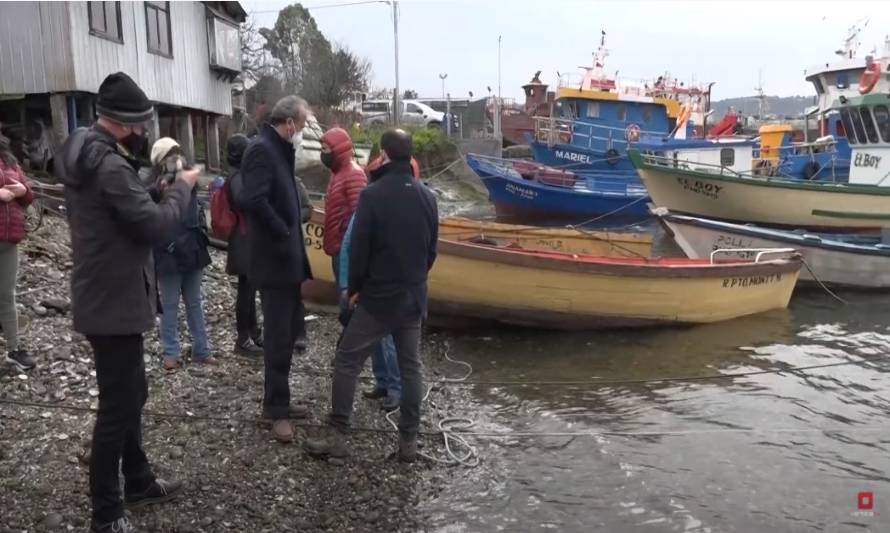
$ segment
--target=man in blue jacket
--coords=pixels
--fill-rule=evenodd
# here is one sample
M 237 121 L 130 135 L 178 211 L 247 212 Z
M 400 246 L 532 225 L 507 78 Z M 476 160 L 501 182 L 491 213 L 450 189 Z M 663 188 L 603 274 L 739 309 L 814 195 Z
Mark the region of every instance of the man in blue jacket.
M 294 175 L 295 147 L 299 142 L 309 111 L 305 101 L 296 96 L 287 96 L 277 102 L 244 154 L 241 165 L 243 190 L 236 202 L 247 215 L 250 246 L 249 278 L 261 291 L 265 330 L 264 340 L 265 382 L 263 416 L 272 421 L 272 432 L 277 441 L 291 443 L 295 435 L 289 418 L 304 418 L 309 414 L 306 405 L 290 405 L 289 375 L 296 339 L 304 332 L 304 311 L 301 295 L 301 282 L 312 278 L 305 250 L 302 231 L 300 199 Z
M 303 446 L 310 455 L 340 457 L 348 455 L 344 434 L 348 429 L 358 376 L 371 350 L 389 333 L 395 341 L 402 383 L 399 428 L 399 459 L 411 463 L 416 459 L 422 390 L 420 350 L 421 323 L 427 309 L 427 275 L 435 260 L 438 231 L 438 215 L 435 197 L 422 183 L 414 178 L 411 167 L 412 146 L 411 135 L 401 130 L 388 130 L 381 138 L 381 147 L 391 161 L 379 169 L 379 177 L 362 191 L 354 219 L 349 252 L 348 297 L 354 310 L 337 350 L 332 390 L 331 430 L 320 438 L 307 440 Z

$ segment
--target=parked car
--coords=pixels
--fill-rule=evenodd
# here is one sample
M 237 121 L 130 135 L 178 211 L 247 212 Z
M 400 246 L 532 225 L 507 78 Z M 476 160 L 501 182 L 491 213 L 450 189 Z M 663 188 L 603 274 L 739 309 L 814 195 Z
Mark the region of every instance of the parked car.
M 402 111 L 400 116 L 403 124 L 441 128 L 445 117 L 445 113 L 437 111 L 424 103 L 413 100 L 401 100 Z M 392 100 L 367 100 L 362 103 L 361 110 L 363 125 L 385 124 L 391 121 L 392 115 Z

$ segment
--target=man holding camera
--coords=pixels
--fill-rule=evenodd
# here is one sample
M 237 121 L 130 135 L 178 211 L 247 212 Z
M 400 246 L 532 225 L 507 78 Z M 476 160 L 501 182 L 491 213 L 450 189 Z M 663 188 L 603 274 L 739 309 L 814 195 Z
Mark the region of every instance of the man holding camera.
M 99 87 L 96 109 L 99 119 L 89 128 L 80 128 L 71 134 L 62 149 L 60 179 L 65 185 L 73 259 L 71 286 L 74 329 L 87 337 L 93 349 L 99 394 L 99 403 L 90 456 L 90 492 L 93 506 L 91 532 L 135 533 L 137 529 L 126 519 L 120 492 L 119 469 L 123 472 L 126 505 L 131 508 L 170 500 L 181 492 L 183 484 L 155 478 L 142 445 L 142 410 L 148 394 L 144 363 L 143 334 L 154 327 L 158 300 L 151 249 L 171 239 L 186 210 L 200 170 L 180 171 L 156 204 L 137 175 L 137 157 L 145 147 L 144 124 L 151 118 L 153 109 L 146 95 L 131 78 L 121 72 L 109 75 Z

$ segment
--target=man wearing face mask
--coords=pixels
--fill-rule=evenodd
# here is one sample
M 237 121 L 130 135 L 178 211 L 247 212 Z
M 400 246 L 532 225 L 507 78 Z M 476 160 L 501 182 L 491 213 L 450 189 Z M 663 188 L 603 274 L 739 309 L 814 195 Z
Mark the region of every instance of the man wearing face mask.
M 363 170 L 355 161 L 353 155 L 353 143 L 348 133 L 341 128 L 331 128 L 321 138 L 322 149 L 321 154 L 321 162 L 330 169 L 332 173 L 325 196 L 324 249 L 325 253 L 332 257 L 332 268 L 335 276 L 338 280 L 339 254 L 344 234 L 357 205 L 360 192 L 367 184 L 367 179 Z
M 144 362 L 143 334 L 154 327 L 158 300 L 151 249 L 171 239 L 188 207 L 190 194 L 201 170 L 179 171 L 156 203 L 137 176 L 138 162 L 135 157 L 145 148 L 144 123 L 152 117 L 152 104 L 137 84 L 123 72 L 109 75 L 99 87 L 96 109 L 99 119 L 89 128 L 80 128 L 69 136 L 58 158 L 59 177 L 64 185 L 71 237 L 73 264 L 71 291 L 74 330 L 85 335 L 93 348 L 99 403 L 90 454 L 90 490 L 92 502 L 92 532 L 137 532 L 125 516 L 118 473 L 123 473 L 126 506 L 135 507 L 167 501 L 181 493 L 182 483 L 155 479 L 143 448 L 141 415 L 148 393 Z
M 264 344 L 265 378 L 263 416 L 272 421 L 273 437 L 283 443 L 293 442 L 294 432 L 289 418 L 305 418 L 308 414 L 308 407 L 290 402 L 289 374 L 296 340 L 305 331 L 301 287 L 302 282 L 312 277 L 304 246 L 299 195 L 294 177 L 295 145 L 300 142 L 299 132 L 304 128 L 309 111 L 305 101 L 295 96 L 287 96 L 278 101 L 267 116 L 267 121 L 244 153 L 241 165 L 243 188 L 235 202 L 248 218 L 250 253 L 248 264 L 248 278 L 260 289 L 264 319 Z

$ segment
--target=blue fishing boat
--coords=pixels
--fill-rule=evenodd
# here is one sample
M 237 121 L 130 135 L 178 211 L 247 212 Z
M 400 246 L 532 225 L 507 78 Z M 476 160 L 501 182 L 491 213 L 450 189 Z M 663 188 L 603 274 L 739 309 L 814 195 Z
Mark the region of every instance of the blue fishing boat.
M 646 205 L 647 193 L 635 171 L 587 172 L 577 172 L 549 167 L 529 161 L 500 159 L 468 153 L 466 160 L 471 169 L 479 176 L 489 192 L 489 199 L 494 205 L 498 216 L 528 218 L 538 220 L 571 220 L 579 222 L 598 217 L 608 217 L 610 221 L 647 218 L 648 214 Z
M 561 75 L 554 107 L 549 117 L 534 117 L 534 133 L 528 140 L 534 159 L 546 165 L 574 170 L 615 171 L 632 171 L 633 167 L 625 155 L 628 147 L 645 138 L 662 139 L 670 136 L 683 139 L 702 134 L 709 108 L 711 83 L 700 85 L 688 85 L 670 77 L 669 72 L 650 81 L 632 81 L 610 76 L 603 70 L 608 51 L 605 47 L 605 31 L 595 54 L 592 67 L 581 67 L 584 71 L 583 76 Z

